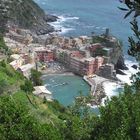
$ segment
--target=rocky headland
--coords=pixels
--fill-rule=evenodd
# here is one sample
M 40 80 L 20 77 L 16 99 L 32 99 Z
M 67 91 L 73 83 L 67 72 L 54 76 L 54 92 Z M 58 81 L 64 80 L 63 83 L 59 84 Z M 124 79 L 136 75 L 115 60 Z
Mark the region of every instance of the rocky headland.
M 0 21 L 1 19 L 0 25 L 0 29 L 2 30 L 8 26 L 17 26 L 21 28 L 30 29 L 30 30 L 38 35 L 46 34 L 54 31 L 54 29 L 50 24 L 49 26 L 49 22 L 53 22 L 57 20 L 57 17 L 52 15 L 46 14 L 45 13 L 33 0 L 1 0 L 0 3 Z

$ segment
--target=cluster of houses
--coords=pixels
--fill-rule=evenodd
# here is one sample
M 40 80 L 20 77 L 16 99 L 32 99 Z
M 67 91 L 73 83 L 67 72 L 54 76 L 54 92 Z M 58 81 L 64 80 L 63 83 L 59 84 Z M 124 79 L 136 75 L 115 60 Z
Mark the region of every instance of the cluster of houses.
M 28 57 L 26 56 L 25 58 L 23 54 L 21 55 L 17 54 L 13 54 L 12 56 L 11 54 L 11 59 L 13 60 L 10 64 L 14 69 L 22 73 L 26 78 L 30 78 L 31 73 L 31 69 L 34 69 L 35 67 L 35 63 L 26 63 L 29 62 L 25 59 L 23 59 Z M 47 90 L 45 86 L 35 86 L 34 89 L 33 94 L 36 96 L 38 96 L 44 99 L 44 98 L 49 101 L 53 100 L 52 99 L 52 93 L 48 90 Z
M 8 34 L 6 41 L 9 39 L 14 40 L 18 43 L 20 43 L 16 48 L 18 54 L 15 54 L 11 56 L 11 57 L 15 60 L 9 64 L 11 64 L 13 68 L 22 72 L 24 76 L 29 77 L 30 73 L 30 69 L 34 68 L 36 62 L 45 62 L 45 63 L 49 62 L 58 61 L 62 63 L 66 67 L 70 70 L 75 73 L 83 76 L 86 75 L 99 74 L 99 75 L 104 77 L 105 72 L 108 78 L 109 77 L 113 77 L 115 74 L 114 65 L 110 63 L 110 57 L 117 47 L 112 47 L 115 42 L 117 41 L 116 38 L 109 36 L 108 32 L 106 36 L 100 36 L 101 40 L 105 38 L 106 37 L 109 41 L 108 40 L 108 45 L 98 42 L 99 43 L 92 43 L 92 37 L 82 36 L 76 38 L 70 37 L 63 37 L 56 35 L 52 35 L 48 36 L 45 40 L 43 45 L 36 43 L 32 43 L 33 39 L 31 34 L 28 31 L 24 30 L 11 29 Z M 15 46 L 13 45 L 10 49 L 14 48 L 15 50 Z
M 10 64 L 13 68 L 21 73 L 27 78 L 29 79 L 31 74 L 31 69 L 35 69 L 36 68 L 35 65 L 36 60 L 38 60 L 36 54 L 38 54 L 39 53 L 34 53 L 38 50 L 35 51 L 31 48 L 33 48 L 37 46 L 35 44 L 31 45 L 32 39 L 31 35 L 26 33 L 29 31 L 27 31 L 21 30 L 21 31 L 13 28 L 13 29 L 9 31 L 4 39 L 5 39 L 5 42 L 9 48 L 13 53 L 10 57 L 11 58 L 11 62 Z M 44 98 L 49 101 L 52 101 L 52 93 L 48 90 L 47 90 L 45 86 L 35 86 L 34 89 L 33 94 L 36 96 L 40 96 L 38 97 Z M 42 46 L 38 44 L 37 45 L 40 51 Z M 44 60 L 44 58 L 41 59 L 40 61 Z
M 37 55 L 39 61 L 46 62 L 58 61 L 60 62 L 66 67 L 73 72 L 82 76 L 87 75 L 97 74 L 104 77 L 109 78 L 114 77 L 115 73 L 114 65 L 111 62 L 111 58 L 110 56 L 116 51 L 114 50 L 118 47 L 111 47 L 114 45 L 111 45 L 117 41 L 116 39 L 112 37 L 110 38 L 109 47 L 100 43 L 95 43 L 91 44 L 91 37 L 82 36 L 78 38 L 73 38 L 54 36 L 50 36 L 53 38 L 47 38 L 46 42 L 46 46 L 42 48 L 36 48 L 34 49 Z
M 25 30 L 10 30 L 8 34 L 6 35 L 5 40 L 5 41 L 9 47 L 9 48 L 16 53 L 11 55 L 11 59 L 14 60 L 9 64 L 16 70 L 17 70 L 22 73 L 25 77 L 29 78 L 31 73 L 31 69 L 35 68 L 36 66 L 36 62 L 42 62 L 49 63 L 54 61 L 58 61 L 60 62 L 66 67 L 70 70 L 75 73 L 83 76 L 86 75 L 90 75 L 97 74 L 104 77 L 109 78 L 113 77 L 115 74 L 114 65 L 110 63 L 110 55 L 115 51 L 115 47 L 113 48 L 111 44 L 116 42 L 116 39 L 112 37 L 109 37 L 109 46 L 107 46 L 102 43 L 92 43 L 92 37 L 83 36 L 77 37 L 79 38 L 66 37 L 62 37 L 54 35 L 50 35 L 45 41 L 44 45 L 42 45 L 38 43 L 32 43 L 33 40 L 32 35 Z M 41 97 L 43 92 L 49 96 L 46 98 L 50 99 L 50 92 L 49 92 L 42 87 L 35 87 L 36 92 L 34 92 L 37 96 L 39 92 Z M 102 39 L 102 37 L 107 37 L 105 36 L 101 36 Z
M 76 38 L 68 37 L 61 37 L 57 35 L 51 35 L 47 37 L 44 42 L 45 42 L 44 45 L 32 43 L 33 39 L 31 34 L 28 31 L 24 30 L 14 29 L 10 30 L 7 36 L 6 41 L 8 42 L 10 39 L 16 41 L 16 44 L 20 43 L 16 48 L 18 54 L 12 55 L 11 57 L 15 60 L 9 64 L 11 64 L 13 68 L 17 69 L 22 72 L 24 76 L 29 77 L 30 73 L 30 69 L 32 69 L 37 61 L 42 62 L 49 62 L 58 61 L 60 62 L 70 70 L 75 73 L 83 76 L 84 75 L 91 75 L 97 73 L 102 76 L 104 76 L 104 69 L 108 68 L 108 76 L 110 73 L 110 77 L 114 75 L 115 73 L 114 67 L 110 62 L 110 58 L 111 54 L 115 51 L 116 47 L 109 47 L 114 45 L 112 44 L 117 41 L 114 37 L 109 37 L 108 46 L 107 45 L 103 45 L 103 43 L 91 43 L 93 38 L 85 36 L 81 36 Z M 14 44 L 10 49 L 15 49 L 15 48 Z
M 25 60 L 23 55 L 16 54 L 12 54 L 14 55 L 11 55 L 11 59 L 13 60 L 10 64 L 14 69 L 20 72 L 27 78 L 29 78 L 31 74 L 31 69 L 34 69 L 35 68 L 35 64 L 33 63 L 24 63 L 28 61 L 26 60 Z M 53 100 L 52 99 L 52 93 L 48 90 L 47 90 L 45 86 L 35 86 L 34 89 L 33 94 L 36 96 L 38 96 L 44 99 L 44 98 L 49 101 Z

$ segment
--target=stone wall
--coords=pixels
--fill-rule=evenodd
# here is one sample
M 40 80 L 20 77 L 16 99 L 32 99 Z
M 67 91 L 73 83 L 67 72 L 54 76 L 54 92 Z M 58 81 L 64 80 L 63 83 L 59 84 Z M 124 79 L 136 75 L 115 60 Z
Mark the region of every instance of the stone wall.
M 113 64 L 108 64 L 104 65 L 100 67 L 98 72 L 96 73 L 100 76 L 108 79 L 112 79 L 115 80 L 116 78 L 116 72 Z

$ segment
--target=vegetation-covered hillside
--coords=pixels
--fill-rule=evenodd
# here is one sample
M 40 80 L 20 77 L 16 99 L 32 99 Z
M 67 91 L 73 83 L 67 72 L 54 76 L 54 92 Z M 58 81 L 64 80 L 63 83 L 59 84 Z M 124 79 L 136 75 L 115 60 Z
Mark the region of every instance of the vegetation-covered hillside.
M 8 25 L 16 25 L 23 28 L 32 29 L 39 33 L 40 33 L 40 30 L 42 30 L 44 34 L 50 32 L 51 32 L 55 29 L 48 24 L 46 23 L 49 21 L 55 21 L 57 17 L 49 15 L 45 15 L 44 11 L 32 0 L 1 0 L 0 3 L 0 29 L 3 30 L 7 22 L 10 24 Z
M 31 0 L 1 0 L 0 3 L 0 10 L 1 16 L 6 17 L 4 18 L 8 18 L 8 20 L 10 20 L 16 23 L 17 24 L 27 27 L 31 26 L 39 21 L 39 19 L 43 17 L 44 16 L 44 12 L 43 11 L 36 3 Z

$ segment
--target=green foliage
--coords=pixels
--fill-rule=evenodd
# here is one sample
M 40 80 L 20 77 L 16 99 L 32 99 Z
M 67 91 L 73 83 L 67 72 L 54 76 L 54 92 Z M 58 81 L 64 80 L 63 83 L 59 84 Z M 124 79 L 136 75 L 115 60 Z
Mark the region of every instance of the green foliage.
M 1 62 L 1 66 L 4 67 L 6 67 L 6 63 L 5 60 L 2 60 Z
M 1 113 L 0 120 L 0 130 L 1 128 L 0 135 L 1 139 L 9 140 L 16 139 L 28 139 L 35 138 L 37 135 L 36 131 L 37 125 L 37 124 L 31 116 L 29 115 L 26 107 L 18 102 L 15 102 L 13 98 L 7 97 L 1 97 L 0 100 L 0 115 Z M 29 130 L 30 128 L 30 132 Z
M 139 23 L 137 19 L 140 15 L 140 1 L 138 0 L 132 0 L 134 1 L 129 0 L 125 0 L 125 3 L 128 8 L 129 9 L 119 8 L 122 10 L 128 11 L 126 15 L 125 14 L 125 18 L 129 16 L 130 14 L 134 13 L 133 20 L 130 22 L 132 31 L 134 32 L 134 37 L 130 36 L 128 40 L 130 45 L 129 47 L 128 54 L 134 57 L 140 62 L 140 36 L 139 25 L 138 27 Z
M 92 43 L 103 43 L 107 42 L 107 39 L 105 37 L 99 36 L 92 36 Z
M 18 90 L 20 85 L 21 84 L 25 81 L 24 80 L 23 76 L 19 73 L 17 72 L 3 60 L 3 61 L 0 62 L 0 84 L 1 94 L 5 92 L 5 93 L 8 92 L 14 92 Z
M 41 72 L 40 72 L 36 70 L 32 69 L 31 72 L 31 79 L 33 82 L 34 86 L 38 86 L 42 85 L 41 74 L 42 76 Z
M 61 137 L 59 129 L 54 126 L 46 124 L 42 124 L 44 125 L 41 125 L 40 134 L 39 132 L 38 139 L 41 140 L 63 140 L 62 135 Z
M 32 82 L 26 79 L 24 85 L 22 85 L 20 86 L 21 90 L 22 90 L 27 93 L 32 93 L 33 89 L 33 85 Z
M 2 94 L 7 91 L 9 86 L 8 82 L 4 79 L 1 79 L 0 82 L 0 94 Z
M 78 98 L 77 97 L 74 105 L 66 108 L 59 104 L 58 101 L 49 102 L 45 100 L 44 101 L 36 97 L 31 94 L 25 94 L 24 92 L 28 93 L 32 92 L 33 88 L 32 83 L 29 81 L 24 79 L 20 74 L 16 72 L 8 65 L 3 61 L 0 64 L 0 93 L 8 92 L 10 88 L 13 93 L 16 91 L 11 88 L 11 85 L 17 88 L 21 87 L 22 92 L 18 92 L 11 96 L 0 96 L 0 139 L 5 140 L 33 140 L 31 139 L 40 140 L 134 140 L 140 140 L 140 89 L 140 73 L 138 73 L 132 77 L 133 81 L 132 86 L 125 85 L 124 93 L 118 97 L 112 97 L 111 101 L 107 100 L 104 107 L 100 107 L 100 116 L 94 116 L 90 111 L 87 105 L 90 99 L 82 96 Z M 136 38 L 131 37 L 129 38 L 130 46 L 129 54 L 135 57 L 139 62 L 139 40 L 140 42 L 138 24 L 136 18 L 131 24 Z M 37 86 L 42 84 L 41 73 L 35 70 L 31 70 L 31 79 L 36 87 Z M 126 17 L 131 14 L 131 10 L 134 8 L 136 15 L 136 11 L 139 6 L 133 7 L 134 4 L 138 4 L 139 0 L 135 0 L 134 3 L 129 0 L 126 0 L 126 4 L 130 10 Z M 106 38 L 97 37 L 93 39 L 93 43 L 102 43 L 106 42 Z M 17 20 L 22 15 L 21 19 L 28 19 L 27 14 L 23 12 L 18 15 Z M 3 43 L 3 37 L 0 40 L 0 48 L 6 47 Z M 26 11 L 30 12 L 28 8 Z
M 79 140 L 88 140 L 90 136 L 89 133 L 89 127 L 87 126 L 88 124 L 87 122 L 80 119 L 78 118 L 80 117 L 74 116 L 73 117 L 69 117 L 69 119 L 64 120 L 64 122 L 63 126 L 61 130 L 61 133 L 64 133 L 61 135 L 63 135 L 65 140 L 76 140 L 74 139 Z
M 66 112 L 66 108 L 62 105 L 56 100 L 54 100 L 54 101 L 49 103 L 48 105 L 51 109 L 52 110 L 58 112 L 65 113 Z
M 34 139 L 39 140 L 62 140 L 62 139 L 59 132 L 57 128 L 56 128 L 50 124 L 42 124 L 36 120 L 33 116 L 30 115 L 28 107 L 20 102 L 14 99 L 13 97 L 3 96 L 4 97 L 0 97 L 0 135 L 0 139 L 5 140 L 30 140 Z
M 100 117 L 97 117 L 96 121 L 95 119 L 92 135 L 92 140 L 98 140 L 103 139 L 107 140 L 109 139 L 113 139 L 120 140 L 118 139 L 125 140 L 136 140 L 140 138 L 140 114 L 139 107 L 140 109 L 140 102 L 139 104 L 140 96 L 140 92 L 136 93 L 138 94 L 133 94 L 131 87 L 127 86 L 125 88 L 125 93 L 121 95 L 118 97 L 114 97 L 110 100 L 112 101 L 107 101 L 105 107 L 101 107 L 100 110 Z
M 6 46 L 2 35 L 0 35 L 0 51 L 4 53 L 7 51 L 8 51 L 8 47 Z
M 134 17 L 132 21 L 130 22 L 132 31 L 133 31 L 134 35 L 134 37 L 132 36 L 131 35 L 128 39 L 130 45 L 129 46 L 128 54 L 134 57 L 136 57 L 134 58 L 138 61 L 139 65 L 139 71 L 140 69 L 140 37 L 139 22 L 138 17 L 139 19 L 140 13 L 140 1 L 138 0 L 136 0 L 132 1 L 129 0 L 125 1 L 126 6 L 127 4 L 128 10 L 127 8 L 128 12 L 125 17 L 127 17 L 131 14 L 134 13 Z M 133 90 L 137 91 L 135 92 L 140 91 L 140 72 L 137 73 L 130 78 L 133 80 L 132 85 Z
M 135 19 L 131 22 L 131 26 L 133 27 L 131 27 L 134 33 L 135 37 L 131 37 L 133 36 L 129 37 L 129 41 L 128 39 L 130 46 L 129 47 L 128 54 L 134 57 L 139 61 L 140 61 L 140 32 L 138 27 L 138 23 L 136 19 Z
M 69 140 L 88 140 L 90 138 L 90 134 L 93 127 L 93 123 L 94 119 L 93 115 L 90 111 L 88 106 L 87 105 L 87 104 L 89 100 L 88 98 L 81 95 L 78 99 L 77 97 L 73 106 L 68 107 L 68 115 L 63 115 L 63 119 L 61 115 L 61 117 L 64 121 L 63 125 L 61 127 L 60 125 L 61 132 L 64 138 L 64 139 Z
M 127 12 L 124 18 L 127 18 L 130 14 L 134 13 L 134 18 L 138 17 L 140 14 L 140 1 L 138 0 L 126 0 L 124 1 L 127 7 L 128 8 L 122 8 L 118 7 L 122 10 L 124 11 L 128 11 Z
M 75 101 L 74 105 L 70 106 L 70 110 L 72 114 L 72 115 L 77 116 L 83 118 L 88 118 L 90 115 L 90 109 L 89 111 L 90 107 L 87 106 L 87 103 L 89 103 L 90 99 L 88 96 L 86 97 L 81 94 L 83 93 L 80 93 L 80 96 L 76 98 L 75 97 Z

